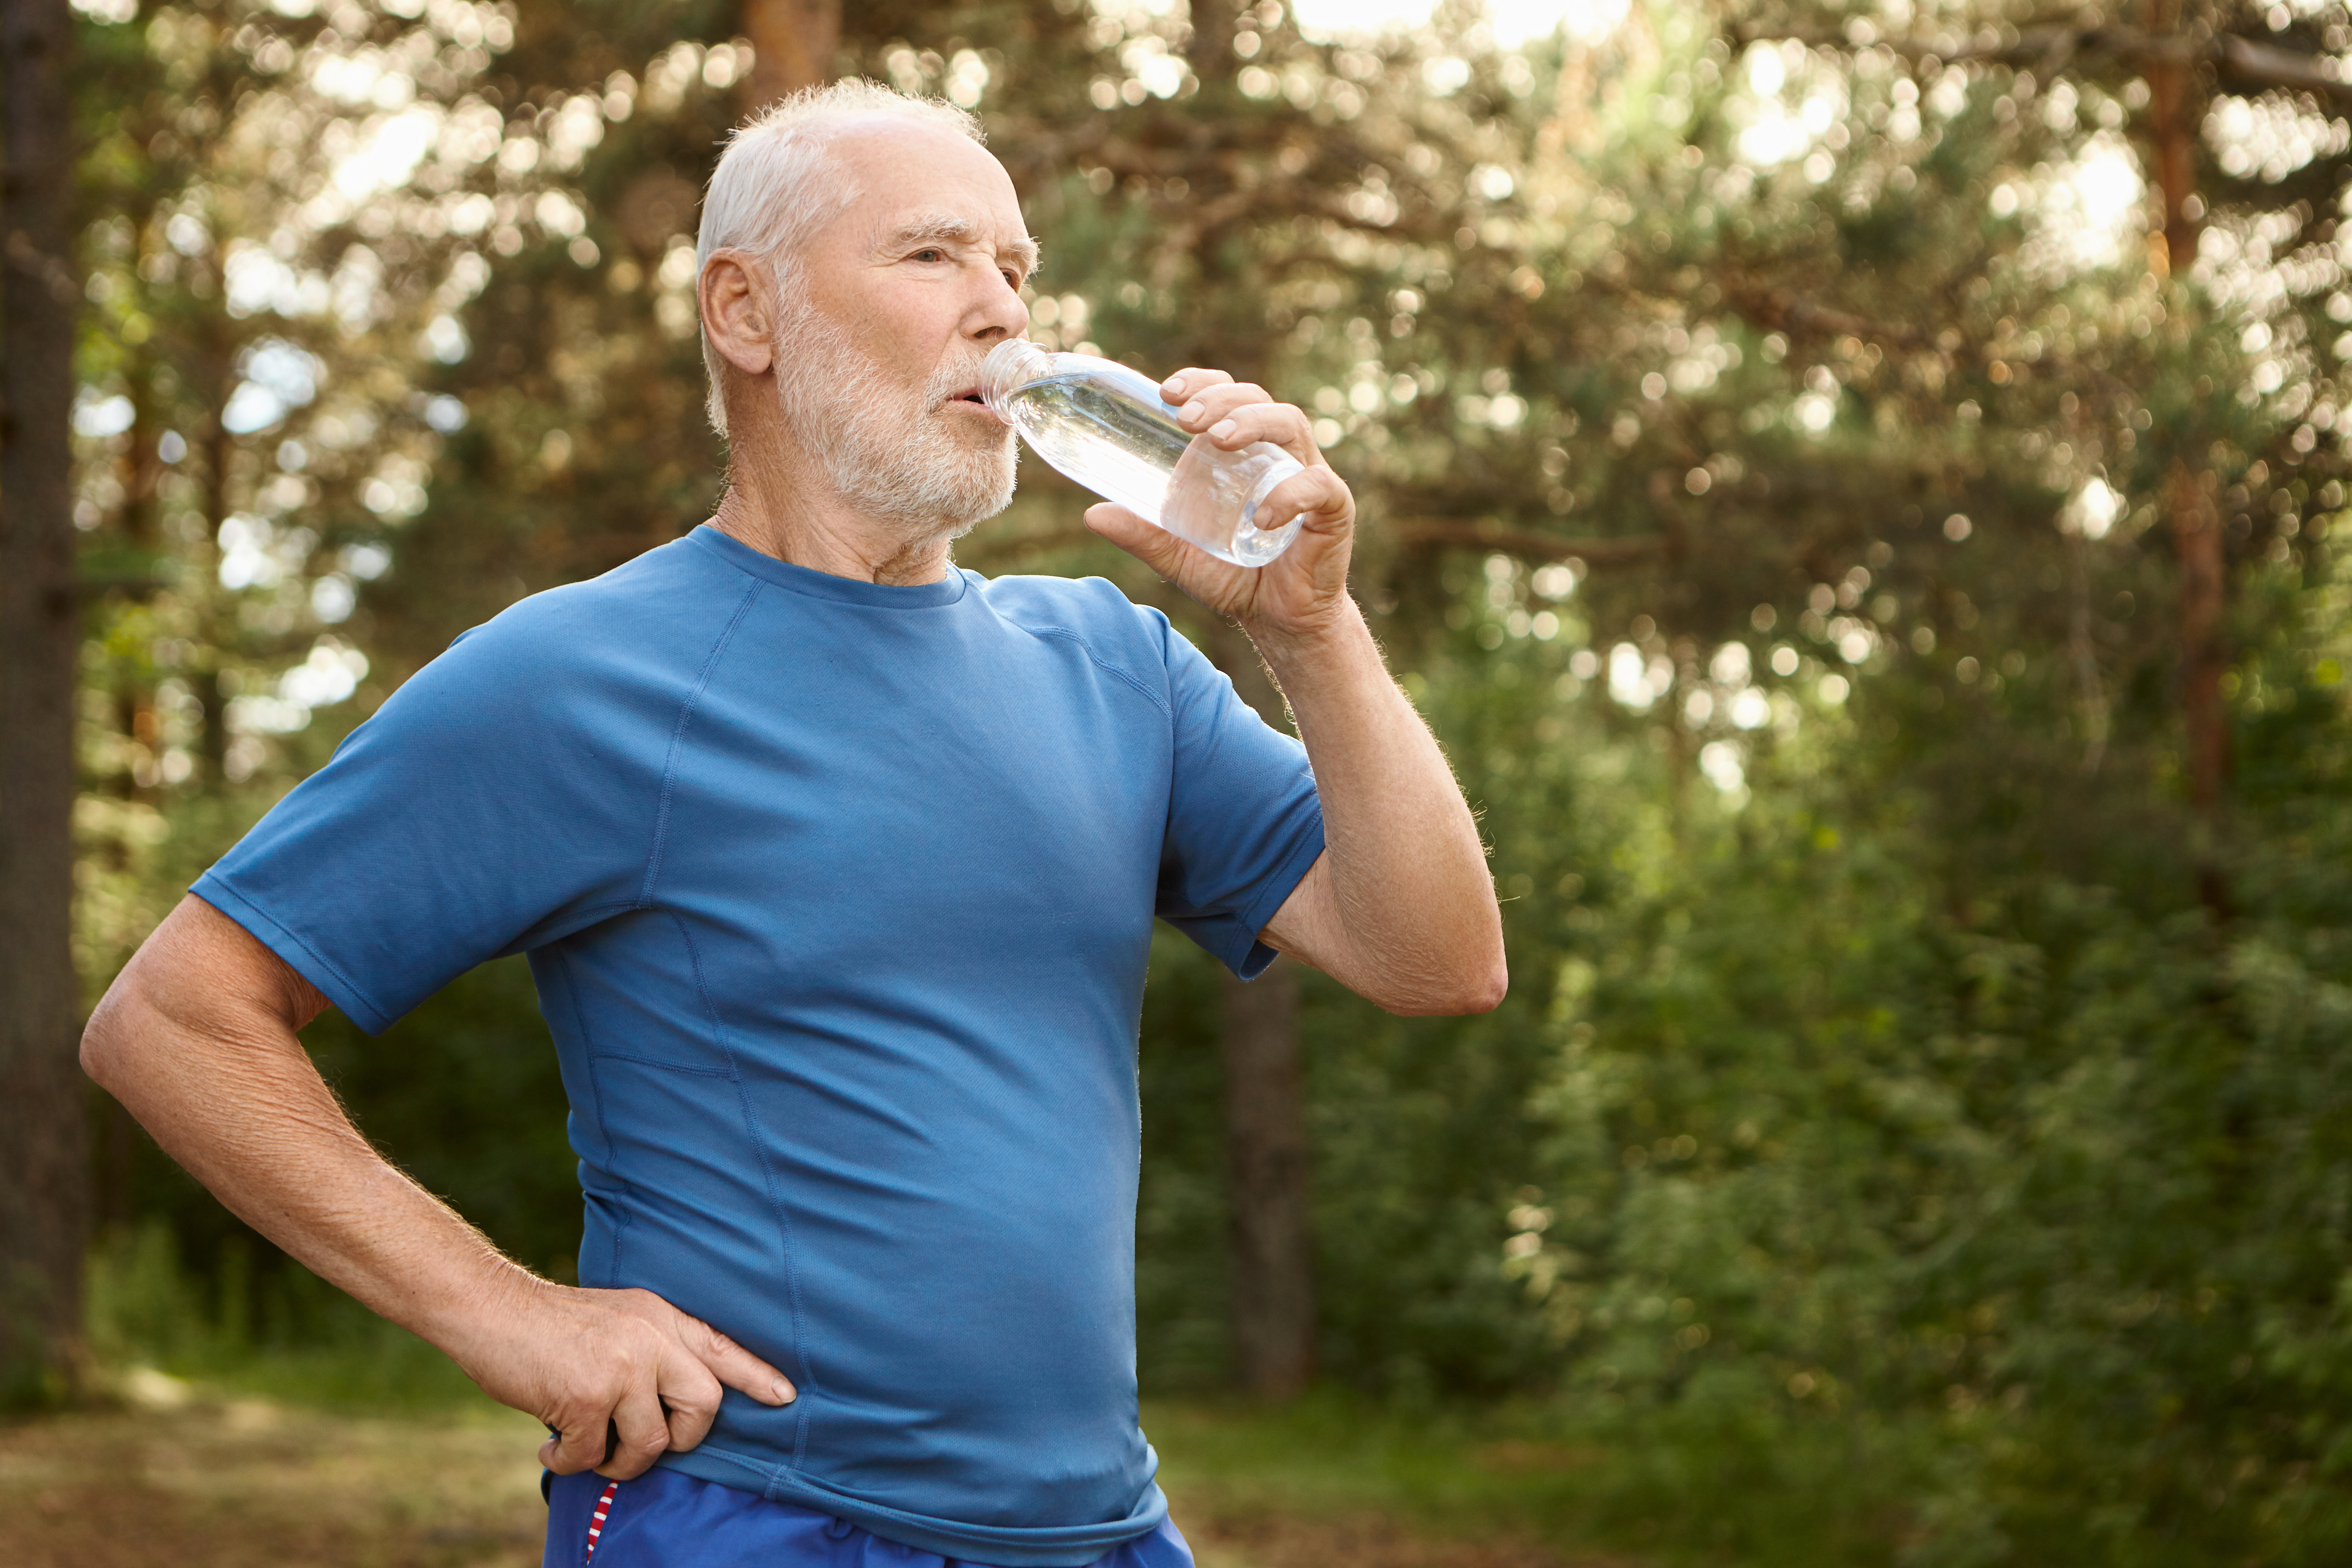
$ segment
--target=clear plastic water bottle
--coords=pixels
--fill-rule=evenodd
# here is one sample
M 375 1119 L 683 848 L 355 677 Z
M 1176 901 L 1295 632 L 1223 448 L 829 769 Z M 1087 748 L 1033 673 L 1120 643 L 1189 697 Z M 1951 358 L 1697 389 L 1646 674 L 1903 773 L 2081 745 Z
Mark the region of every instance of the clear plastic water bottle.
M 1016 430 L 1038 455 L 1068 477 L 1225 560 L 1248 569 L 1264 566 L 1287 549 L 1302 525 L 1297 517 L 1272 530 L 1255 526 L 1259 507 L 1271 490 L 1304 466 L 1271 443 L 1258 442 L 1231 453 L 1183 430 L 1150 379 L 1115 361 L 1082 354 L 1048 352 L 1025 340 L 1006 340 L 990 352 L 981 367 L 980 394 L 984 404 Z

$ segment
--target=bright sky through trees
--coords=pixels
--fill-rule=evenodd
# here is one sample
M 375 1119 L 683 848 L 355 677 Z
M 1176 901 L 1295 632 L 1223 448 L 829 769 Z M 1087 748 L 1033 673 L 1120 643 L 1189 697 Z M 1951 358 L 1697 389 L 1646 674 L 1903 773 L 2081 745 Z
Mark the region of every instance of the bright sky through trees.
M 2095 138 L 2082 156 L 2065 167 L 2046 171 L 2033 187 L 2003 185 L 1995 199 L 2004 217 L 2029 204 L 2055 253 L 2076 268 L 2113 264 L 2143 229 L 2146 189 L 2134 152 L 2119 135 Z M 1806 160 L 1808 175 L 1826 180 L 1835 164 L 1824 139 L 1847 112 L 1844 75 L 1811 58 L 1801 45 L 1758 43 L 1740 60 L 1749 98 L 1738 110 L 1747 122 L 1735 145 L 1741 158 L 1759 169 Z M 1495 45 L 1506 49 L 1520 47 L 1563 29 L 1574 40 L 1596 45 L 1616 31 L 1629 15 L 1630 0 L 1487 0 L 1487 27 Z M 1421 28 L 1431 23 L 1433 0 L 1296 0 L 1290 8 L 1303 33 L 1329 40 Z
M 1572 37 L 1594 40 L 1612 32 L 1627 13 L 1628 0 L 1487 0 L 1488 26 L 1496 43 L 1509 49 L 1548 36 L 1565 26 Z M 1293 0 L 1290 10 L 1302 32 L 1312 37 L 1335 38 L 1343 34 L 1367 34 L 1421 27 L 1430 22 L 1433 0 Z

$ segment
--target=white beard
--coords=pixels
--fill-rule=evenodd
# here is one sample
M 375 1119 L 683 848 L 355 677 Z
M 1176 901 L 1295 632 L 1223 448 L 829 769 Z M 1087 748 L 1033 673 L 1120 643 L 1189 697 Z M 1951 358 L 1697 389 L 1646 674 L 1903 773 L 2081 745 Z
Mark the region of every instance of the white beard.
M 1008 507 L 1014 489 L 1016 446 L 1012 429 L 971 434 L 957 427 L 941 404 L 977 382 L 978 367 L 941 369 L 920 392 L 908 394 L 853 343 L 840 325 L 813 307 L 802 306 L 782 321 L 777 336 L 776 393 L 781 412 L 798 440 L 818 459 L 836 493 L 867 515 L 904 529 L 910 542 L 957 537 Z

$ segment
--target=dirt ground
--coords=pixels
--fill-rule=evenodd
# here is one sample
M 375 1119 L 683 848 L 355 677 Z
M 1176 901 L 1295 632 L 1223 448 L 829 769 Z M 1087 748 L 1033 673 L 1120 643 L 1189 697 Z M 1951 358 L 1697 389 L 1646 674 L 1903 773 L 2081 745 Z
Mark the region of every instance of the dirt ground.
M 354 1418 L 245 1402 L 71 1415 L 0 1426 L 0 1559 L 15 1568 L 536 1568 L 543 1515 L 533 1454 L 535 1427 L 522 1416 L 407 1420 Z
M 493 1409 L 417 1418 L 359 1418 L 248 1400 L 210 1404 L 163 1383 L 131 1408 L 0 1424 L 0 1563 L 12 1568 L 525 1568 L 539 1564 L 543 1518 L 534 1454 L 539 1430 L 526 1416 Z M 1257 1498 L 1243 1503 L 1197 1490 L 1172 1499 L 1203 1568 L 1625 1568 L 1593 1557 L 1572 1561 L 1510 1542 L 1449 1542 L 1420 1537 L 1375 1514 L 1290 1518 Z

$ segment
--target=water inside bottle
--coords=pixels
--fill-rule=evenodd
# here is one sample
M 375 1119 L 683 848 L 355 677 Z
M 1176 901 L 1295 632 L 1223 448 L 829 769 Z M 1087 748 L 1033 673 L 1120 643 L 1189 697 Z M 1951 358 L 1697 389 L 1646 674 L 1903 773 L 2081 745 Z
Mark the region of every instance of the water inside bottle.
M 1069 477 L 1227 561 L 1245 567 L 1261 567 L 1286 549 L 1301 525 L 1295 517 L 1274 530 L 1255 527 L 1257 510 L 1271 489 L 1303 467 L 1286 452 L 1263 441 L 1230 453 L 1181 431 L 1149 379 L 1121 365 L 1087 357 L 1088 370 L 1045 375 L 1014 388 L 1002 399 L 1001 412 L 1039 455 Z

